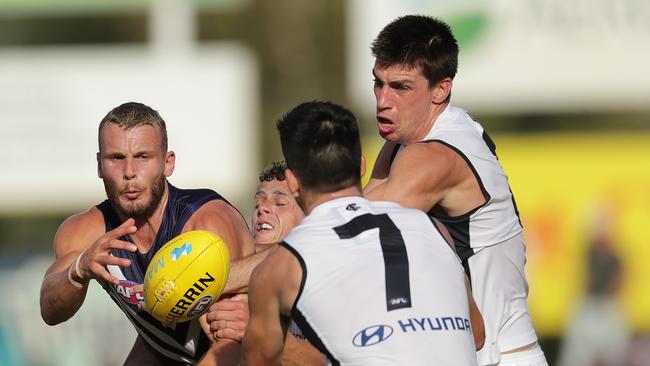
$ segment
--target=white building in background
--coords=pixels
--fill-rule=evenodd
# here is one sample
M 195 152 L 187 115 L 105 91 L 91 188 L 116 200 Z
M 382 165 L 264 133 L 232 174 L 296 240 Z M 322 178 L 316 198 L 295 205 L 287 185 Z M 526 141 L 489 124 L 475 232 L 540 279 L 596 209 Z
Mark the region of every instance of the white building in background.
M 257 63 L 252 51 L 241 43 L 198 43 L 194 37 L 195 19 L 191 2 L 175 0 L 151 1 L 150 42 L 138 45 L 93 45 L 22 47 L 0 47 L 0 154 L 4 162 L 0 182 L 0 213 L 33 212 L 64 212 L 84 209 L 103 200 L 105 196 L 103 185 L 96 175 L 97 127 L 102 117 L 114 107 L 128 101 L 142 102 L 158 110 L 167 123 L 170 149 L 177 153 L 177 166 L 170 182 L 184 188 L 210 187 L 235 202 L 249 195 L 257 175 L 259 99 L 259 81 Z M 76 5 L 84 8 L 85 1 Z

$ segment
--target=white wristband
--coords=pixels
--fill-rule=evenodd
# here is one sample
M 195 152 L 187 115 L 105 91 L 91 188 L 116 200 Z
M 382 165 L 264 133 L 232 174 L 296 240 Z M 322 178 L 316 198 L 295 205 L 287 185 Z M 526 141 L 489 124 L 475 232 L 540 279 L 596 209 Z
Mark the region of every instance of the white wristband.
M 74 266 L 72 264 L 69 268 L 68 275 L 68 279 L 70 283 L 74 286 L 78 288 L 83 288 L 83 284 L 82 284 L 78 282 L 73 279 L 71 273 Z
M 74 267 L 77 277 L 83 280 L 84 278 L 85 277 L 81 276 L 79 266 L 80 268 L 80 264 L 79 264 L 81 256 L 85 253 L 85 249 L 77 258 L 74 265 L 70 265 L 68 272 L 68 279 L 70 283 L 74 286 L 78 288 L 83 288 L 83 284 L 74 280 L 72 277 L 72 271 Z
M 77 258 L 75 264 L 75 271 L 78 278 L 82 280 L 86 278 L 83 276 L 82 275 L 80 269 L 80 260 L 81 256 L 85 253 L 86 250 L 85 250 L 81 252 L 81 253 Z

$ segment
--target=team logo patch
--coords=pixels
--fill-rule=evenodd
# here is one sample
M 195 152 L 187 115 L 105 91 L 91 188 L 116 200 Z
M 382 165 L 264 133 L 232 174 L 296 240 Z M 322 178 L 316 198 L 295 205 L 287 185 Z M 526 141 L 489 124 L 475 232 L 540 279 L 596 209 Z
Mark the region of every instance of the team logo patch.
M 374 345 L 384 341 L 388 339 L 393 333 L 393 328 L 388 325 L 383 325 L 374 325 L 366 328 L 357 333 L 354 337 L 352 341 L 353 344 L 358 347 L 365 347 Z
M 203 297 L 198 300 L 188 309 L 187 314 L 189 316 L 193 316 L 197 315 L 201 313 L 209 307 L 212 301 L 213 297 L 208 295 Z
M 176 261 L 182 256 L 188 256 L 192 251 L 192 244 L 186 242 L 181 246 L 173 249 L 170 254 L 170 258 L 172 261 Z
M 120 280 L 118 285 L 113 285 L 116 291 L 122 298 L 122 299 L 128 303 L 134 304 L 138 304 L 144 300 L 144 292 L 133 292 L 132 289 L 135 286 L 140 285 L 136 282 L 125 280 Z
M 355 203 L 351 203 L 346 206 L 346 210 L 351 211 L 356 211 L 361 208 Z

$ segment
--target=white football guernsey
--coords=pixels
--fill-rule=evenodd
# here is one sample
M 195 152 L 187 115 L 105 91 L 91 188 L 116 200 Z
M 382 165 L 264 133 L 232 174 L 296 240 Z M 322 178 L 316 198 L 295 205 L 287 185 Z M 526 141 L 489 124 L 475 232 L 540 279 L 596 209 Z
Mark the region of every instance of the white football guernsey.
M 459 255 L 464 259 L 480 248 L 504 242 L 520 233 L 522 229 L 517 209 L 508 183 L 508 179 L 496 155 L 496 147 L 481 125 L 473 120 L 467 112 L 460 108 L 449 105 L 437 119 L 433 127 L 423 140 L 432 143 L 440 143 L 450 148 L 463 157 L 473 172 L 483 193 L 487 198 L 487 202 L 460 216 L 450 217 L 431 212 L 428 213 L 443 222 L 454 239 Z
M 388 202 L 370 202 L 360 197 L 344 197 L 320 204 L 287 236 L 281 245 L 293 253 L 301 264 L 303 271 L 301 287 L 292 310 L 292 319 L 298 324 L 308 340 L 325 354 L 333 365 L 477 365 L 464 280 L 465 275 L 459 259 L 442 237 L 425 213 Z
M 453 238 L 457 252 L 471 280 L 473 296 L 483 316 L 486 334 L 485 345 L 477 354 L 480 365 L 493 365 L 499 362 L 501 352 L 521 347 L 537 340 L 527 306 L 528 286 L 524 271 L 525 251 L 519 214 L 505 173 L 497 158 L 496 146 L 480 124 L 474 121 L 466 111 L 453 105 L 448 105 L 422 142 L 440 143 L 452 149 L 464 159 L 474 174 L 480 187 L 487 199 L 486 203 L 462 215 L 454 217 L 444 216 L 434 207 L 427 213 L 445 224 Z

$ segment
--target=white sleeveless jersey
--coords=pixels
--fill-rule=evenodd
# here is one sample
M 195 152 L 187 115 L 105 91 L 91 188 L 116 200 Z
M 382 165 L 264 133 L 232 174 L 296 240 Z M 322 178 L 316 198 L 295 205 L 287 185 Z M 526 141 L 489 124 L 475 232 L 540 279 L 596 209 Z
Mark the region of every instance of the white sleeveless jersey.
M 404 208 L 391 202 L 370 202 L 360 197 L 345 197 L 320 204 L 286 238 L 282 245 L 297 257 L 303 269 L 302 285 L 292 310 L 292 319 L 298 324 L 308 340 L 326 354 L 333 365 L 476 365 L 476 356 L 470 321 L 463 269 L 458 258 L 426 215 L 420 211 Z
M 522 228 L 515 202 L 508 183 L 508 179 L 496 155 L 496 147 L 481 125 L 473 120 L 467 112 L 460 108 L 448 105 L 425 138 L 421 141 L 432 143 L 440 143 L 452 149 L 465 160 L 475 175 L 480 187 L 484 194 L 488 198 L 486 203 L 462 215 L 454 217 L 441 216 L 430 211 L 430 215 L 443 222 L 450 232 L 457 247 L 458 253 L 463 261 L 478 248 L 489 246 L 504 242 L 520 233 Z

